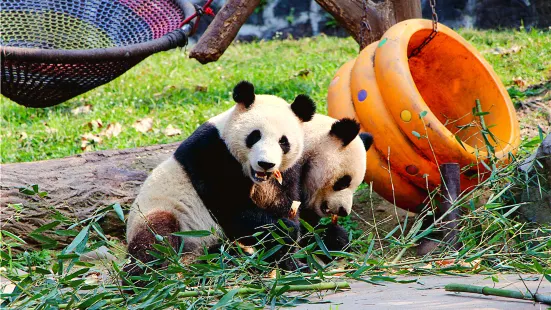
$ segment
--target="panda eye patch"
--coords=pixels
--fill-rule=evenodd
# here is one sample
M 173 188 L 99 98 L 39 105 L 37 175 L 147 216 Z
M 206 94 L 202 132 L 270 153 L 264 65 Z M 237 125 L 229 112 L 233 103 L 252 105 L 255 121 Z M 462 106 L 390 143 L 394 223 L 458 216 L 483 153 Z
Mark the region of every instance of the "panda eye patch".
M 248 135 L 245 141 L 248 148 L 252 148 L 253 145 L 258 142 L 261 138 L 261 132 L 258 130 L 254 130 Z
M 281 148 L 282 149 L 284 154 L 287 154 L 290 150 L 290 144 L 287 137 L 284 135 L 280 138 L 279 143 L 279 144 Z
M 351 182 L 351 176 L 349 175 L 345 175 L 337 180 L 333 186 L 333 190 L 336 191 L 340 191 L 345 189 L 349 187 Z

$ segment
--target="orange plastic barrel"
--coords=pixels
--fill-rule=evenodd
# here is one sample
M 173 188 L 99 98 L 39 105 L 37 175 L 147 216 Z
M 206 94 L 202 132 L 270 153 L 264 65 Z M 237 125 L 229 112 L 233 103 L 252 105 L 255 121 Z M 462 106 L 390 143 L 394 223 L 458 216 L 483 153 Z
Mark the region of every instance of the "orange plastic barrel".
M 356 59 L 348 62 L 338 70 L 329 87 L 328 100 L 328 114 L 334 118 L 354 117 L 361 123 L 362 129 L 373 134 L 374 144 L 367 154 L 366 182 L 372 182 L 374 190 L 386 199 L 400 207 L 412 211 L 418 211 L 418 207 L 423 205 L 429 191 L 440 185 L 439 164 L 456 162 L 462 166 L 461 189 L 467 191 L 471 189 L 488 175 L 487 170 L 480 162 L 488 158 L 486 143 L 483 138 L 480 114 L 495 139 L 488 139 L 494 148 L 496 158 L 506 161 L 509 154 L 514 153 L 520 142 L 520 131 L 514 108 L 505 88 L 491 67 L 471 45 L 449 28 L 439 24 L 437 36 L 415 56 L 408 57 L 414 49 L 422 43 L 432 30 L 431 20 L 408 20 L 392 26 L 378 42 L 374 42 L 363 50 Z M 476 113 L 476 99 L 480 101 L 482 113 Z

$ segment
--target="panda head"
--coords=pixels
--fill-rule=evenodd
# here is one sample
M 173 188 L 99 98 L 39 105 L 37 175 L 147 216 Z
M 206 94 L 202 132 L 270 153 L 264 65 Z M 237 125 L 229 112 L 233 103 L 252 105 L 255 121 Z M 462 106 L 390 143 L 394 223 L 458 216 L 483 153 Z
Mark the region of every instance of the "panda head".
M 308 126 L 306 135 L 312 135 L 316 136 L 315 142 L 307 139 L 308 146 L 305 155 L 308 159 L 305 168 L 305 175 L 303 179 L 303 193 L 306 199 L 306 207 L 314 211 L 322 217 L 334 214 L 345 216 L 351 212 L 353 201 L 353 194 L 364 178 L 366 167 L 366 152 L 374 141 L 369 133 L 359 133 L 360 125 L 354 120 L 346 118 L 337 120 L 321 115 L 316 115 L 313 120 Z
M 236 103 L 222 130 L 222 136 L 232 154 L 242 166 L 245 174 L 255 183 L 261 183 L 270 179 L 275 170 L 283 171 L 293 166 L 302 155 L 304 146 L 304 138 L 303 123 L 311 120 L 315 112 L 315 104 L 307 95 L 298 95 L 290 106 L 286 101 L 278 97 L 270 95 L 255 95 L 253 85 L 245 80 L 236 85 L 233 91 L 233 98 Z

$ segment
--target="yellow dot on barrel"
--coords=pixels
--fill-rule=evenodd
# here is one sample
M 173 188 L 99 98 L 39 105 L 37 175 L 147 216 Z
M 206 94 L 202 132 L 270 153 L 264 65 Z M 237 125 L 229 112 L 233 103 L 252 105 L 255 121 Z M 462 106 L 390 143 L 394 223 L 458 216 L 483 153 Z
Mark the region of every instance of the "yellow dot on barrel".
M 408 110 L 403 110 L 400 114 L 401 119 L 405 122 L 409 122 L 411 120 L 412 116 L 411 112 Z

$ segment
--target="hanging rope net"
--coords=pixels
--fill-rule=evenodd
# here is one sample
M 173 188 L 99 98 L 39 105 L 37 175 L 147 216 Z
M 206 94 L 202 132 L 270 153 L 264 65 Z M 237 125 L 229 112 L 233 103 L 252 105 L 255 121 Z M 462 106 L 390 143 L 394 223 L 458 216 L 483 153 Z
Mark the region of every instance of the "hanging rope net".
M 108 82 L 114 79 L 147 57 L 155 53 L 187 45 L 187 34 L 180 27 L 186 17 L 195 13 L 195 7 L 187 2 L 176 0 L 86 0 L 81 1 L 63 0 L 36 1 L 22 0 L 3 0 L 0 15 L 2 21 L 0 38 L 1 52 L 1 94 L 26 107 L 44 107 L 53 106 Z

